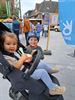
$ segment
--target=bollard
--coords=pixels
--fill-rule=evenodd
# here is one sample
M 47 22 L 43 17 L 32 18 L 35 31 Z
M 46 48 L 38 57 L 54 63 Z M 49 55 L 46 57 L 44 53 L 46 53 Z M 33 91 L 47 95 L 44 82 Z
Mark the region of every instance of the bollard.
M 48 32 L 48 36 L 46 45 L 46 49 L 43 51 L 45 55 L 52 55 L 51 51 L 49 50 L 48 49 L 49 44 L 50 32 L 50 26 L 49 24 Z
M 74 49 L 74 53 L 73 57 L 75 57 L 75 51 Z

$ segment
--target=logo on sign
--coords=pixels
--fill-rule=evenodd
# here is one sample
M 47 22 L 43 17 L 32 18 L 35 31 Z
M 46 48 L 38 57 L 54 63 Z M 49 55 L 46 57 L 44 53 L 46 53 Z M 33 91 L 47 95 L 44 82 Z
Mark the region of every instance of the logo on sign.
M 72 19 L 69 24 L 68 20 L 66 20 L 66 23 L 63 23 L 64 27 L 62 31 L 62 32 L 65 37 L 65 39 L 71 39 L 72 27 Z

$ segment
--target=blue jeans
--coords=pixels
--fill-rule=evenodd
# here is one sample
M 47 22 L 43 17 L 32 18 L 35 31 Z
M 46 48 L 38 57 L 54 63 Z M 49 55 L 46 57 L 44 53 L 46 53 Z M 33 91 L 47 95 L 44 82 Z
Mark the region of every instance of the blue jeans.
M 13 31 L 16 35 L 18 39 L 18 41 L 20 41 L 19 38 L 19 30 L 14 30 L 13 28 Z
M 51 89 L 55 86 L 57 85 L 53 83 L 48 73 L 45 69 L 36 69 L 31 76 L 33 78 L 37 80 L 41 79 L 48 88 Z
M 42 59 L 37 67 L 39 69 L 44 69 L 49 73 L 53 72 L 52 71 L 52 68 L 51 67 L 48 63 L 43 60 Z
M 27 40 L 29 32 L 25 32 L 25 36 L 26 42 L 26 47 L 28 44 L 28 38 Z

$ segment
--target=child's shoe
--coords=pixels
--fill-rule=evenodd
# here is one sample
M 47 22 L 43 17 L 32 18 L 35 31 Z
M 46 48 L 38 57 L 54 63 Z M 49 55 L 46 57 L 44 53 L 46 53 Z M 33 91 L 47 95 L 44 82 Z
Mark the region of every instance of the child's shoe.
M 55 87 L 49 90 L 49 94 L 52 95 L 62 95 L 65 91 L 65 87 L 59 86 L 55 86 Z
M 59 72 L 59 68 L 57 67 L 53 67 L 51 70 L 50 74 L 56 73 Z

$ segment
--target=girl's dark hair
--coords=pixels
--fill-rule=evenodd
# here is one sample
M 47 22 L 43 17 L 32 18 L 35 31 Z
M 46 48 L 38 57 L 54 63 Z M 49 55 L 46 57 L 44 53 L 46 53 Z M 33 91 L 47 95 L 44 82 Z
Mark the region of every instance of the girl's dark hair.
M 12 33 L 5 31 L 5 33 L 4 31 L 0 37 L 0 51 L 3 51 L 4 49 L 4 43 L 5 39 L 7 36 L 13 38 L 15 38 L 18 43 L 18 41 L 17 36 L 13 33 Z

